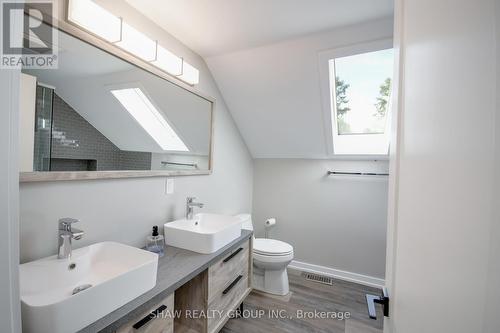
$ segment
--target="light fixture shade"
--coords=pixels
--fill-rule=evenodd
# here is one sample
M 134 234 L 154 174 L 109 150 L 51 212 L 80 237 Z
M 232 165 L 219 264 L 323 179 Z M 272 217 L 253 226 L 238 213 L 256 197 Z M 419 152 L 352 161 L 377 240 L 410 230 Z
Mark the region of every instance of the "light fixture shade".
M 146 61 L 154 61 L 156 57 L 156 42 L 140 32 L 125 22 L 122 22 L 122 36 L 121 41 L 117 42 L 116 45 Z
M 180 78 L 180 79 L 192 85 L 198 84 L 199 82 L 199 71 L 194 67 L 185 61 L 183 63 L 183 70 L 182 74 L 177 77 Z
M 199 83 L 199 71 L 194 67 L 182 59 L 158 44 L 157 41 L 151 39 L 119 18 L 98 5 L 93 0 L 68 0 L 68 21 L 69 21 L 102 38 L 112 43 L 168 73 L 180 79 L 189 84 L 194 85 Z
M 70 0 L 68 3 L 68 20 L 72 22 L 110 42 L 116 42 L 120 40 L 121 30 L 121 19 L 96 4 L 90 0 Z
M 174 54 L 162 47 L 162 46 L 158 45 L 156 59 L 155 61 L 151 62 L 153 65 L 169 73 L 169 74 L 177 76 L 182 74 L 182 70 L 183 62 L 182 58 L 178 57 Z
M 140 88 L 126 88 L 124 89 L 111 90 L 111 92 L 114 96 L 147 133 L 150 135 L 163 150 L 174 151 L 190 151 L 175 131 L 169 124 L 162 114 L 153 104 Z

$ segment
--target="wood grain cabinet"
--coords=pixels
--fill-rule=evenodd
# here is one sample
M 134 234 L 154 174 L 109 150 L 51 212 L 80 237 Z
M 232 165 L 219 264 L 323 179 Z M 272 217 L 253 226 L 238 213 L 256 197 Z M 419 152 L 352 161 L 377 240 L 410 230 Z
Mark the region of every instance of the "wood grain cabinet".
M 209 333 L 219 332 L 244 299 L 251 292 L 251 279 L 252 249 L 251 239 L 233 248 L 221 259 L 177 290 L 175 294 L 175 309 L 190 313 L 194 310 L 206 313 L 206 317 L 196 318 L 181 316 L 175 319 L 174 328 L 174 333 L 184 333 L 188 332 Z
M 249 242 L 245 242 L 231 251 L 232 252 L 216 263 L 209 267 L 208 272 L 208 313 L 212 315 L 223 311 L 223 316 L 219 318 L 218 316 L 208 316 L 208 332 L 218 332 L 227 321 L 226 317 L 239 306 L 242 300 L 248 293 L 250 287 L 249 280 L 249 264 L 250 256 L 249 249 L 250 245 Z
M 174 329 L 173 308 L 174 310 L 174 294 L 171 294 L 160 302 L 151 307 L 140 315 L 135 317 L 128 323 L 116 331 L 116 333 L 173 333 Z

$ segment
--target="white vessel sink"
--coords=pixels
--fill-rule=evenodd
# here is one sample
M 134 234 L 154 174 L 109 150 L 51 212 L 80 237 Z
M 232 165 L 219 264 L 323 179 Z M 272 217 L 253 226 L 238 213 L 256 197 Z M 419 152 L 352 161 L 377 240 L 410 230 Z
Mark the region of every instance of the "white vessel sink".
M 63 333 L 76 332 L 132 300 L 155 286 L 157 274 L 158 256 L 153 253 L 133 247 L 113 242 L 103 242 L 74 250 L 71 259 L 59 259 L 55 256 L 49 257 L 20 265 L 20 287 L 23 329 L 23 333 Z M 74 290 L 79 287 L 83 290 L 73 294 Z
M 166 244 L 204 254 L 213 253 L 231 242 L 241 236 L 241 220 L 235 216 L 221 215 L 215 214 L 201 213 L 195 215 L 192 220 L 183 219 L 164 224 L 164 232 Z

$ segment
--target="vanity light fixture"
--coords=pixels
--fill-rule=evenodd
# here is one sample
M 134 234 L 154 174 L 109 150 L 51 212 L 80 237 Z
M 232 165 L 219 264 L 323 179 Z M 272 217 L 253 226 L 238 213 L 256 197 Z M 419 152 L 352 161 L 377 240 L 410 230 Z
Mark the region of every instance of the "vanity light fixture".
M 183 61 L 183 63 L 182 74 L 178 76 L 180 79 L 192 85 L 198 84 L 199 82 L 199 73 L 198 69 L 197 69 L 185 61 Z
M 167 72 L 172 75 L 177 76 L 181 75 L 183 71 L 183 59 L 175 55 L 161 46 L 157 44 L 156 60 L 151 62 L 155 66 Z
M 120 41 L 121 37 L 122 22 L 121 18 L 117 17 L 92 1 L 88 0 L 70 0 L 68 3 L 68 21 L 69 21 L 85 29 L 94 34 L 99 36 L 107 41 L 112 43 Z
M 154 61 L 156 57 L 157 42 L 149 38 L 145 35 L 134 28 L 125 22 L 122 22 L 122 31 L 121 40 L 115 43 L 119 47 L 149 62 Z
M 164 117 L 152 103 L 140 88 L 126 88 L 124 89 L 111 90 L 111 92 L 114 96 L 141 126 L 157 143 L 164 151 L 190 151 L 174 130 L 168 123 Z
M 151 39 L 144 34 L 103 8 L 98 5 L 92 0 L 68 0 L 68 21 L 73 23 L 140 58 L 150 63 L 156 67 L 181 80 L 191 85 L 199 84 L 199 70 L 163 47 L 156 41 Z

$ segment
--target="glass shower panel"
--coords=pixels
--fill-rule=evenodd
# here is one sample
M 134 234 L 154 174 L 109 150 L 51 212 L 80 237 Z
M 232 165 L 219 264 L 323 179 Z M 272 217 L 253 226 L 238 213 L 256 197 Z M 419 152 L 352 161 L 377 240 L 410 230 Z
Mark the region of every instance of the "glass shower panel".
M 51 145 L 52 120 L 53 100 L 53 89 L 38 85 L 36 93 L 35 129 L 34 144 L 34 171 L 50 171 Z

